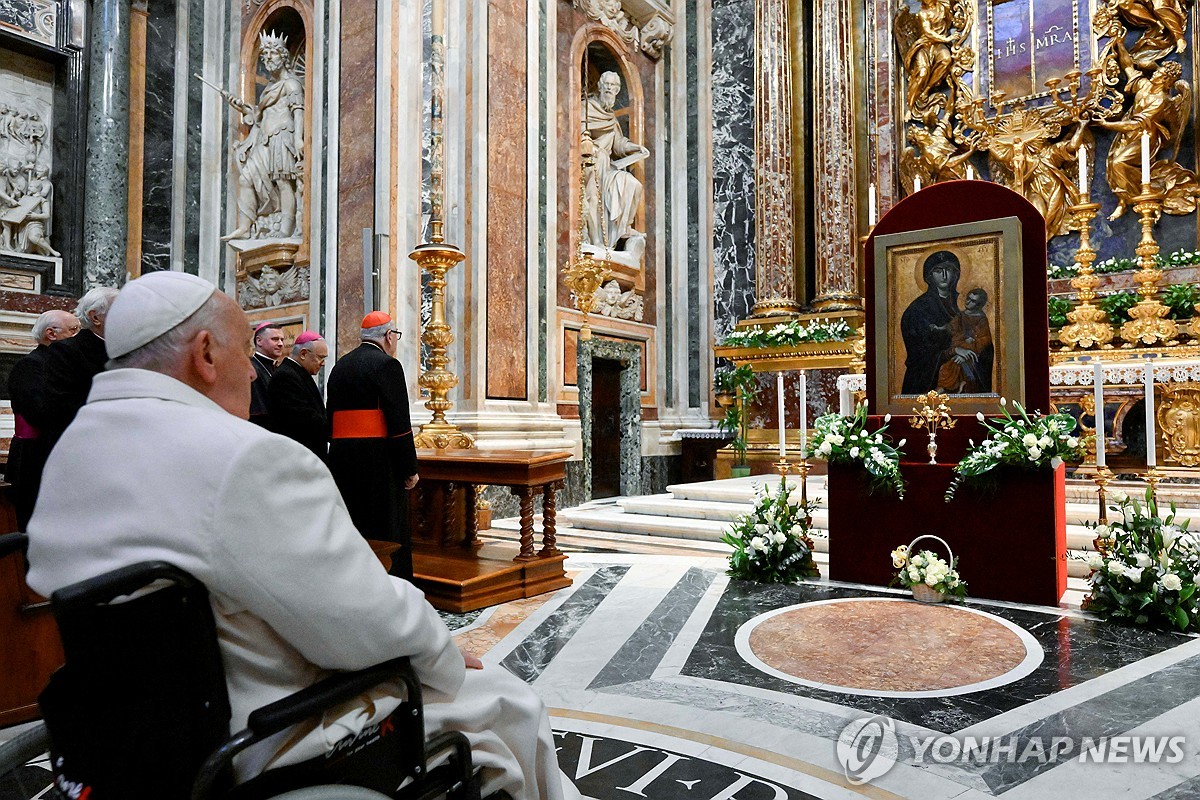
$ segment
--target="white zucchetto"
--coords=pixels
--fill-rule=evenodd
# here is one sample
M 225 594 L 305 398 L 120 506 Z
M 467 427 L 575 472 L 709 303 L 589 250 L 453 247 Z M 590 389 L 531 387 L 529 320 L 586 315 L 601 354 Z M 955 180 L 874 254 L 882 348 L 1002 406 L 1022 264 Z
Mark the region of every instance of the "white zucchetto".
M 194 275 L 175 271 L 155 271 L 130 282 L 123 287 L 108 312 L 105 324 L 105 345 L 109 358 L 117 358 L 135 350 L 173 329 L 197 311 L 217 291 L 212 284 Z

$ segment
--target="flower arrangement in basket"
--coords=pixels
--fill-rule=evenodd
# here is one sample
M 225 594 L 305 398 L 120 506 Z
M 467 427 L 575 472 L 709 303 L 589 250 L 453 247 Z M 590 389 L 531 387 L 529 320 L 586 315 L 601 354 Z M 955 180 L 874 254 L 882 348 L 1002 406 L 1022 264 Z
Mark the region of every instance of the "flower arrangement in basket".
M 818 576 L 818 570 L 812 558 L 813 541 L 808 536 L 812 510 L 817 506 L 814 500 L 805 505 L 801 502 L 799 486 L 790 488 L 781 480 L 773 493 L 759 486 L 753 510 L 737 519 L 721 539 L 733 548 L 728 574 L 735 578 L 765 582 L 792 583 L 802 578 Z
M 915 599 L 922 602 L 941 602 L 947 598 L 963 599 L 967 593 L 967 585 L 957 571 L 957 560 L 948 544 L 939 537 L 931 535 L 921 535 L 908 545 L 902 545 L 891 552 L 892 564 L 898 571 L 893 583 L 897 583 L 911 590 Z M 915 544 L 924 539 L 932 539 L 942 543 L 950 557 L 948 562 L 929 550 L 914 552 Z
M 1096 550 L 1089 559 L 1091 590 L 1082 607 L 1103 617 L 1145 626 L 1175 628 L 1181 631 L 1200 631 L 1200 600 L 1195 579 L 1200 571 L 1200 537 L 1188 529 L 1189 519 L 1177 525 L 1174 504 L 1166 518 L 1161 517 L 1152 494 L 1148 489 L 1145 506 L 1119 492 L 1109 496 L 1117 502 L 1111 508 L 1122 513 L 1122 521 L 1094 527 Z
M 1045 415 L 1036 413 L 1030 414 L 1017 402 L 1012 403 L 1019 415 L 1015 417 L 1008 411 L 1006 400 L 1001 397 L 1000 402 L 1003 419 L 988 421 L 982 413 L 976 414 L 979 420 L 989 432 L 988 437 L 978 445 L 972 444 L 954 470 L 954 476 L 945 495 L 946 502 L 950 502 L 960 486 L 966 483 L 976 485 L 983 483 L 983 477 L 1002 464 L 1030 470 L 1047 468 L 1054 469 L 1062 462 L 1077 463 L 1083 460 L 1088 439 L 1074 435 L 1077 424 L 1074 418 L 1064 413 Z
M 884 417 L 885 424 L 873 433 L 866 431 L 867 407 L 865 403 L 859 405 L 852 416 L 843 416 L 837 413 L 826 414 L 814 420 L 814 433 L 809 441 L 810 455 L 833 464 L 860 464 L 872 478 L 872 487 L 893 491 L 903 500 L 905 487 L 899 468 L 900 449 L 905 443 L 904 439 L 894 446 L 886 433 L 890 415 Z

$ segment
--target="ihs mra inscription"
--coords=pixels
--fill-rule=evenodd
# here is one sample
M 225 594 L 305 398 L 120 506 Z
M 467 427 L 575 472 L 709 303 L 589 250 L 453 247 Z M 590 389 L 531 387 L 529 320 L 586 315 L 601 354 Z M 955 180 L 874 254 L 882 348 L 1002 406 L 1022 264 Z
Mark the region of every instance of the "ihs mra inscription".
M 1075 38 L 1070 30 L 1054 25 L 1047 30 L 1043 36 L 1033 38 L 1033 48 L 1034 52 L 1060 44 L 1074 44 Z M 1029 42 L 1009 38 L 1006 42 L 996 47 L 995 55 L 997 59 L 1001 59 L 1029 52 Z
M 622 797 L 640 797 L 663 800 L 801 800 L 808 795 L 720 764 L 654 747 L 649 747 L 620 740 L 573 732 L 555 731 L 559 763 L 565 773 L 585 796 L 606 800 Z

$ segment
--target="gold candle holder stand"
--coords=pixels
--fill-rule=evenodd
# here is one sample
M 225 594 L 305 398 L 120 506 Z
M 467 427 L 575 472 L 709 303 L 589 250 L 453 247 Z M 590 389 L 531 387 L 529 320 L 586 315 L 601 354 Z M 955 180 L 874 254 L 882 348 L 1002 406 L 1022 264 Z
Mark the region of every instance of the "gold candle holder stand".
M 1162 479 L 1162 473 L 1155 467 L 1149 467 L 1142 477 L 1149 489 L 1150 496 L 1150 500 L 1157 504 L 1157 488 Z
M 1138 256 L 1139 271 L 1133 276 L 1138 285 L 1137 293 L 1143 298 L 1129 310 L 1130 320 L 1121 327 L 1121 336 L 1129 346 L 1163 344 L 1173 344 L 1178 334 L 1178 325 L 1172 320 L 1165 318 L 1170 309 L 1156 298 L 1162 275 L 1154 260 L 1160 249 L 1153 235 L 1153 227 L 1162 210 L 1163 195 L 1153 191 L 1149 185 L 1143 184 L 1141 194 L 1133 198 L 1135 212 L 1140 215 L 1142 231 L 1140 241 L 1135 250 Z
M 1071 280 L 1071 285 L 1077 290 L 1079 305 L 1066 315 L 1071 322 L 1059 332 L 1059 341 L 1068 349 L 1076 348 L 1083 349 L 1110 344 L 1116 333 L 1104 310 L 1093 304 L 1100 279 L 1093 271 L 1092 266 L 1097 254 L 1090 244 L 1090 222 L 1101 208 L 1099 203 L 1084 202 L 1069 207 L 1080 236 L 1080 243 L 1075 259 L 1079 266 L 1079 274 Z
M 949 414 L 948 397 L 933 390 L 917 398 L 917 404 L 913 409 L 914 414 L 909 421 L 911 426 L 915 429 L 927 428 L 929 432 L 929 441 L 927 448 L 930 458 L 929 464 L 936 464 L 937 443 L 936 442 L 937 430 L 949 430 L 955 426 L 956 420 Z
M 596 293 L 610 273 L 607 266 L 597 261 L 583 250 L 586 227 L 584 215 L 586 176 L 595 164 L 595 148 L 589 133 L 585 129 L 581 135 L 580 146 L 581 162 L 578 212 L 579 220 L 575 258 L 560 271 L 575 297 L 575 303 L 583 318 L 579 336 L 582 341 L 593 338 L 588 317 L 597 307 Z
M 802 454 L 800 461 L 794 465 L 784 457 L 772 463 L 774 468 L 781 478 L 781 485 L 786 488 L 786 477 L 794 469 L 800 480 L 801 506 L 804 510 L 804 528 L 806 532 L 800 537 L 812 553 L 814 547 L 814 543 L 807 533 L 812 524 L 812 518 L 808 508 L 807 489 L 807 477 L 812 468 L 806 456 Z
M 432 291 L 431 321 L 422 333 L 421 340 L 429 349 L 428 367 L 419 377 L 418 384 L 429 391 L 429 400 L 423 405 L 433 413 L 432 421 L 422 426 L 414 441 L 415 447 L 440 449 L 455 448 L 467 449 L 474 447 L 474 438 L 446 420 L 445 414 L 454 406 L 448 392 L 458 384 L 458 377 L 447 369 L 449 362 L 448 347 L 454 340 L 453 332 L 445 317 L 445 292 L 447 271 L 465 259 L 465 255 L 454 245 L 443 243 L 442 220 L 436 219 L 431 222 L 431 241 L 420 245 L 409 255 L 421 269 L 430 274 L 429 285 Z
M 1096 483 L 1099 507 L 1098 524 L 1107 527 L 1108 523 L 1106 493 L 1107 487 L 1114 477 L 1113 473 L 1105 466 L 1099 466 L 1092 480 Z M 1097 552 L 1103 556 L 1107 556 L 1107 546 L 1104 538 L 1098 536 L 1093 539 L 1093 545 Z

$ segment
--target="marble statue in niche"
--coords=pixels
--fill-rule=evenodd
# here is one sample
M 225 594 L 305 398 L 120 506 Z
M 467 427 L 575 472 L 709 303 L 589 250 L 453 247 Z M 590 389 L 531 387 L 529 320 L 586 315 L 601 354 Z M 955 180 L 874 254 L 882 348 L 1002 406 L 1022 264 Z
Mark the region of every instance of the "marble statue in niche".
M 614 318 L 637 321 L 642 321 L 644 312 L 644 299 L 635 290 L 622 291 L 620 284 L 615 279 L 609 281 L 602 286 L 599 295 L 599 305 L 596 313 Z
M 49 154 L 44 148 L 48 127 L 39 112 L 21 109 L 9 103 L 0 103 L 0 251 L 57 258 L 61 255 L 50 243 L 54 188 L 50 179 Z
M 649 150 L 627 138 L 615 113 L 614 106 L 621 89 L 621 78 L 616 72 L 608 71 L 599 76 L 596 92 L 587 96 L 582 115 L 584 128 L 590 136 L 594 147 L 594 165 L 584 174 L 584 249 L 607 260 L 639 268 L 646 245 L 645 234 L 632 227 L 641 205 L 644 188 L 640 180 L 629 171 L 629 167 L 648 158 Z
M 277 269 L 271 266 L 264 266 L 256 273 L 250 273 L 238 282 L 238 301 L 243 309 L 268 308 L 308 300 L 310 272 L 308 265 L 294 265 L 283 269 Z
M 221 92 L 231 106 L 241 114 L 242 124 L 248 131 L 236 147 L 236 159 L 238 164 L 237 225 L 223 240 L 248 239 L 289 239 L 298 235 L 302 210 L 302 184 L 304 168 L 304 126 L 305 104 L 302 61 L 288 53 L 286 37 L 273 32 L 262 32 L 259 36 L 260 45 L 259 60 L 270 78 L 254 103 Z

